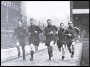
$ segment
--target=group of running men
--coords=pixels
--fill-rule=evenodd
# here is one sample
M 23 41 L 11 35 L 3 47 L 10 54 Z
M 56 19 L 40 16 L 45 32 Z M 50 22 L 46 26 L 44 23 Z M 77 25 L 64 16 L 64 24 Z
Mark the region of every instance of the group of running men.
M 57 44 L 58 48 L 61 53 L 62 50 L 62 60 L 64 60 L 65 56 L 65 46 L 67 45 L 69 51 L 71 55 L 71 58 L 73 58 L 74 54 L 75 46 L 74 48 L 75 40 L 75 35 L 77 32 L 79 39 L 80 37 L 80 31 L 77 27 L 73 27 L 73 23 L 70 21 L 68 22 L 68 26 L 69 25 L 67 29 L 65 29 L 64 23 L 60 23 L 60 27 L 58 31 L 58 28 L 54 25 L 52 25 L 52 21 L 51 19 L 47 19 L 47 24 L 49 24 L 45 27 L 44 31 L 39 28 L 39 27 L 35 25 L 35 21 L 32 17 L 32 19 L 30 19 L 30 27 L 28 28 L 28 32 L 23 26 L 22 21 L 18 21 L 18 27 L 16 27 L 14 31 L 14 35 L 13 38 L 16 38 L 16 42 L 17 46 L 16 45 L 18 52 L 18 57 L 20 57 L 20 46 L 22 47 L 23 59 L 24 61 L 25 59 L 25 38 L 28 34 L 29 35 L 29 39 L 30 51 L 30 56 L 31 54 L 30 60 L 33 60 L 33 56 L 35 51 L 38 51 L 38 47 L 40 42 L 39 34 L 43 32 L 44 32 L 45 36 L 46 36 L 45 45 L 47 46 L 48 52 L 49 60 L 51 60 L 51 58 L 53 55 L 53 48 L 52 46 L 56 44 Z M 70 48 L 71 47 L 73 48 Z

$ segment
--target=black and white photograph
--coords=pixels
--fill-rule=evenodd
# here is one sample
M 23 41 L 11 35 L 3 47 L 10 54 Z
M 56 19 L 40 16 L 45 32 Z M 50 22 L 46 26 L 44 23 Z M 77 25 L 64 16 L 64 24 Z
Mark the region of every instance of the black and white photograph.
M 89 66 L 89 1 L 1 1 L 1 66 Z

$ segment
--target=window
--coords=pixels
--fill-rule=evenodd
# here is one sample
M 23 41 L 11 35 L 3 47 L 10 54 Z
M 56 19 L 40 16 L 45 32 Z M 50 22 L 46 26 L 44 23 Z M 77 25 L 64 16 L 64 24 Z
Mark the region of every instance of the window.
M 7 6 L 11 8 L 11 2 L 9 1 L 7 1 Z
M 17 10 L 19 11 L 19 6 Z
M 14 5 L 12 2 L 12 9 Z
M 15 9 L 15 4 L 13 4 L 14 6 L 14 11 Z
M 18 5 L 16 8 L 17 12 L 18 10 Z
M 6 1 L 2 1 L 2 4 L 6 6 Z

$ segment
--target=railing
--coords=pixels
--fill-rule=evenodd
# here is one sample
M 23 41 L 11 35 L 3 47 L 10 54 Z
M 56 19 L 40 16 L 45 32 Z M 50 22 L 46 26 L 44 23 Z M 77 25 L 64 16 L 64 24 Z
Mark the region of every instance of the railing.
M 15 40 L 14 42 L 12 38 L 13 34 L 13 31 L 3 30 L 1 30 L 1 46 L 2 48 L 6 48 L 15 46 Z

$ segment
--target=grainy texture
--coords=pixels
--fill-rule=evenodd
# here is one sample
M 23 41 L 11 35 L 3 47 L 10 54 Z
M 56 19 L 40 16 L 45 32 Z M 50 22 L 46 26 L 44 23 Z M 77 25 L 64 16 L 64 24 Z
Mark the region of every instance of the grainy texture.
M 65 56 L 65 60 L 63 61 L 62 62 L 61 55 L 62 57 L 61 52 L 59 52 L 57 47 L 54 46 L 53 50 L 54 50 L 53 54 L 54 54 L 51 61 L 48 60 L 48 53 L 47 49 L 40 51 L 36 52 L 34 55 L 34 60 L 32 61 L 28 60 L 30 59 L 30 55 L 28 55 L 26 56 L 26 60 L 24 61 L 23 62 L 22 57 L 11 60 L 1 63 L 1 66 L 79 66 L 80 62 L 81 53 L 82 49 L 82 44 L 81 43 L 77 43 L 75 46 L 75 53 L 74 58 L 71 58 L 71 56 L 67 49 L 67 46 L 65 50 L 66 51 Z
M 83 44 L 82 51 L 83 49 L 82 53 L 81 64 L 79 65 L 84 66 L 89 66 L 89 41 L 84 41 Z

